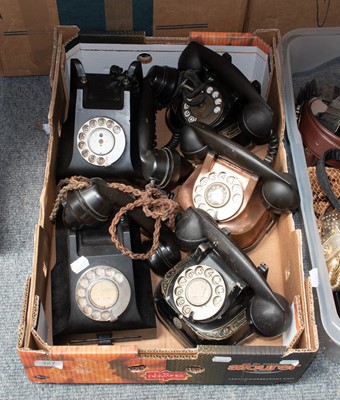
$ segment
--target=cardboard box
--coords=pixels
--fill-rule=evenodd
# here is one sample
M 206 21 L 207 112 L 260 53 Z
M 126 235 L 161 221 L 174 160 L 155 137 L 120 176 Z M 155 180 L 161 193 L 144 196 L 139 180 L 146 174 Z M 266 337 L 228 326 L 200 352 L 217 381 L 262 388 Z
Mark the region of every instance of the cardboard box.
M 307 0 L 302 1 L 284 0 L 278 0 L 274 1 L 266 0 L 252 0 L 248 2 L 248 7 L 243 29 L 251 32 L 257 29 L 270 29 L 274 28 L 279 29 L 282 36 L 289 31 L 299 28 L 305 28 L 309 27 L 314 28 L 339 26 L 340 20 L 340 13 L 338 5 L 334 2 L 329 1 Z
M 56 25 L 76 25 L 83 31 L 110 32 L 126 32 L 131 31 L 142 32 L 147 36 L 188 36 L 189 32 L 194 30 L 205 31 L 222 31 L 227 29 L 231 31 L 242 31 L 245 11 L 245 0 L 240 3 L 237 8 L 231 6 L 231 1 L 212 0 L 197 7 L 194 1 L 172 3 L 170 8 L 168 3 L 163 0 L 134 1 L 118 0 L 106 0 L 100 3 L 89 0 L 40 0 L 36 1 L 18 0 L 13 1 L 5 0 L 1 3 L 0 14 L 0 76 L 48 75 L 53 47 L 53 30 Z
M 191 0 L 184 2 L 177 0 L 172 2 L 170 8 L 166 1 L 162 0 L 155 0 L 153 3 L 153 36 L 187 36 L 189 32 L 198 31 L 218 31 L 222 32 L 227 30 L 231 32 L 241 32 L 243 29 L 247 1 L 243 0 L 237 2 L 237 8 L 229 1 L 214 0 L 206 1 L 198 6 L 196 0 Z
M 0 13 L 0 76 L 48 75 L 50 68 L 50 63 L 53 47 L 53 28 L 59 24 L 58 14 L 55 0 L 22 1 L 20 0 L 5 0 L 1 2 Z
M 79 43 L 74 46 L 70 42 L 72 38 L 77 38 L 78 30 L 73 27 L 61 27 L 55 31 L 55 45 L 51 73 L 52 93 L 49 116 L 50 137 L 44 185 L 41 197 L 40 215 L 35 234 L 35 246 L 32 275 L 27 282 L 18 341 L 18 352 L 29 379 L 34 382 L 45 383 L 165 383 L 236 384 L 271 384 L 297 381 L 309 365 L 318 349 L 318 339 L 314 319 L 313 300 L 309 279 L 304 277 L 301 232 L 295 228 L 291 214 L 282 215 L 275 226 L 262 240 L 260 244 L 248 254 L 255 264 L 265 262 L 269 267 L 268 281 L 273 290 L 285 296 L 292 307 L 294 318 L 291 326 L 283 336 L 267 339 L 258 336 L 243 345 L 231 346 L 211 346 L 207 345 L 190 348 L 183 347 L 162 324 L 158 323 L 158 334 L 156 339 L 105 345 L 53 345 L 51 338 L 51 295 L 50 284 L 51 270 L 56 263 L 55 244 L 55 226 L 49 219 L 57 192 L 55 174 L 57 147 L 61 126 L 67 112 L 68 98 L 68 70 L 70 57 L 80 57 L 89 73 L 106 70 L 114 58 L 124 69 L 139 53 L 150 53 L 156 65 L 176 65 L 178 57 L 190 38 L 171 43 L 155 38 L 150 38 L 140 45 L 97 43 Z M 276 30 L 268 30 L 257 34 L 195 33 L 192 37 L 220 52 L 229 51 L 233 61 L 250 80 L 257 79 L 262 83 L 263 93 L 278 116 L 277 132 L 282 138 L 284 130 L 284 114 L 280 91 L 279 78 L 276 73 L 274 53 L 279 36 Z M 278 169 L 286 170 L 286 152 L 281 142 L 276 163 Z M 256 150 L 260 154 L 265 153 L 267 146 L 261 146 Z M 69 50 L 65 53 L 65 43 Z M 158 135 L 166 134 L 158 131 Z
M 183 2 L 175 0 L 170 4 L 164 0 L 107 0 L 100 2 L 94 2 L 90 0 L 13 0 L 3 0 L 0 9 L 0 76 L 48 75 L 53 47 L 52 39 L 54 27 L 60 25 L 76 25 L 83 31 L 110 32 L 143 32 L 145 36 L 186 36 L 193 31 L 208 31 L 253 32 L 258 29 L 279 29 L 282 35 L 291 30 L 302 27 L 340 26 L 340 13 L 334 2 L 330 2 L 310 0 L 302 2 L 285 1 L 239 0 L 236 8 L 234 1 L 211 0 L 199 4 L 194 0 Z

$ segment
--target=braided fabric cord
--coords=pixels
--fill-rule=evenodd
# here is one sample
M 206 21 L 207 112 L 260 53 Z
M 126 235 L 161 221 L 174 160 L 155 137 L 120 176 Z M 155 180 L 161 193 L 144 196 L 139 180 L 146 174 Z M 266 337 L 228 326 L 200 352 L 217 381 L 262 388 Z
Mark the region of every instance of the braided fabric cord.
M 148 185 L 144 191 L 125 184 L 119 183 L 107 183 L 110 187 L 133 195 L 136 199 L 119 210 L 114 217 L 109 228 L 109 232 L 111 236 L 111 240 L 122 253 L 135 260 L 144 260 L 150 258 L 155 252 L 159 245 L 160 230 L 162 221 L 166 222 L 170 229 L 174 230 L 175 226 L 175 214 L 179 204 L 168 198 L 165 193 L 158 189 Z M 117 226 L 122 216 L 133 209 L 141 207 L 145 215 L 155 220 L 152 245 L 150 249 L 147 253 L 135 253 L 122 245 L 117 236 Z M 91 185 L 89 178 L 81 176 L 76 176 L 59 181 L 58 186 L 59 191 L 55 201 L 53 209 L 50 215 L 50 220 L 54 221 L 63 200 L 69 191 L 87 188 Z
M 112 241 L 121 252 L 133 259 L 138 260 L 142 260 L 149 259 L 156 251 L 159 245 L 160 230 L 162 221 L 166 221 L 169 227 L 173 230 L 175 226 L 175 213 L 178 206 L 176 202 L 170 199 L 162 192 L 158 189 L 149 186 L 143 191 L 140 190 L 127 185 L 116 183 L 110 183 L 109 186 L 116 189 L 132 194 L 136 197 L 136 200 L 121 208 L 115 215 L 111 223 L 109 230 Z M 142 208 L 145 215 L 154 219 L 155 221 L 153 236 L 153 242 L 150 250 L 146 253 L 134 253 L 130 250 L 122 245 L 118 239 L 117 235 L 116 228 L 122 216 L 129 211 L 138 207 Z
M 86 188 L 90 186 L 90 181 L 88 178 L 81 176 L 72 176 L 74 177 L 64 179 L 59 181 L 57 188 L 58 188 L 58 194 L 56 199 L 51 213 L 49 217 L 51 221 L 55 220 L 60 207 L 63 200 L 68 192 L 74 190 L 82 189 Z

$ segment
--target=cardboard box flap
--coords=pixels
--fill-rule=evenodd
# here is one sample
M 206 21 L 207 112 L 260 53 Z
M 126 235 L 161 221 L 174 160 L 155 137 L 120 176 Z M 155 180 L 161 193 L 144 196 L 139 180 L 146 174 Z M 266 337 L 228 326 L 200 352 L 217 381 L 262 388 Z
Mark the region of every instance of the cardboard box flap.
M 18 332 L 17 348 L 19 349 L 23 347 L 24 343 L 25 334 L 27 323 L 27 313 L 29 297 L 30 287 L 31 283 L 31 279 L 32 278 L 28 277 L 25 284 L 24 291 L 24 296 L 20 322 Z

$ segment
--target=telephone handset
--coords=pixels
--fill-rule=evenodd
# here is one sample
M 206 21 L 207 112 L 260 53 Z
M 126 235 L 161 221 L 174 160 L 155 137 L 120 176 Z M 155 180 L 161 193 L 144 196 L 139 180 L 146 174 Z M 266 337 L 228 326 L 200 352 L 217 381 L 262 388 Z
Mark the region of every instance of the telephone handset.
M 218 223 L 220 227 L 225 227 L 229 229 L 234 240 L 244 249 L 248 249 L 255 245 L 262 236 L 272 225 L 275 220 L 275 215 L 284 212 L 294 212 L 299 204 L 297 185 L 293 176 L 287 173 L 275 171 L 273 167 L 250 151 L 229 139 L 216 135 L 215 131 L 207 125 L 197 122 L 185 126 L 181 141 L 184 154 L 190 154 L 191 159 L 204 160 L 180 188 L 177 195 L 177 201 L 183 209 L 193 206 L 207 211 Z
M 168 272 L 157 287 L 155 295 L 156 312 L 161 321 L 186 345 L 193 346 L 200 344 L 236 344 L 242 342 L 254 333 L 268 337 L 273 337 L 282 334 L 288 327 L 292 318 L 290 308 L 286 299 L 278 293 L 273 292 L 266 281 L 267 267 L 263 264 L 257 268 L 250 259 L 236 244 L 225 229 L 221 230 L 213 219 L 204 211 L 190 207 L 180 215 L 176 227 L 176 235 L 182 248 L 192 252 L 181 262 Z
M 208 71 L 209 75 L 215 77 L 223 86 L 229 90 L 233 97 L 242 103 L 242 107 L 238 111 L 238 122 L 243 133 L 247 135 L 256 144 L 262 144 L 268 142 L 270 136 L 273 129 L 274 119 L 274 114 L 272 110 L 262 97 L 256 87 L 254 87 L 239 69 L 231 63 L 230 57 L 226 55 L 222 56 L 205 46 L 197 42 L 193 42 L 188 45 L 179 58 L 178 65 L 179 70 L 192 70 L 200 74 L 204 73 Z M 208 102 L 213 101 L 212 113 L 224 115 L 221 105 L 223 104 L 223 98 L 215 88 L 209 87 L 205 89 L 204 98 L 209 98 Z M 188 103 L 184 103 L 183 108 L 190 107 L 190 101 L 198 103 L 193 106 L 198 109 L 205 106 L 204 102 L 200 104 L 198 99 L 195 94 Z M 217 122 L 211 124 L 203 119 L 197 118 L 198 122 L 206 123 L 216 128 Z M 202 97 L 202 92 L 197 94 Z
M 296 211 L 299 205 L 299 196 L 296 181 L 293 175 L 285 172 L 277 172 L 271 165 L 260 158 L 253 153 L 227 138 L 217 135 L 214 130 L 206 124 L 196 122 L 185 127 L 185 133 L 182 137 L 183 148 L 185 145 L 185 152 L 198 155 L 201 159 L 207 154 L 210 149 L 218 155 L 233 163 L 239 167 L 261 178 L 262 186 L 262 196 L 267 205 L 272 208 L 274 213 L 291 212 Z M 191 139 L 189 143 L 188 137 Z
M 63 212 L 63 222 L 66 227 L 71 230 L 80 230 L 88 228 L 97 228 L 106 223 L 117 209 L 127 205 L 135 200 L 133 195 L 111 187 L 102 178 L 91 178 L 89 187 L 68 192 L 65 200 Z M 162 223 L 160 230 L 159 246 L 154 254 L 147 260 L 150 267 L 156 275 L 162 276 L 180 260 L 181 256 L 179 247 L 175 235 L 165 223 Z M 131 220 L 141 228 L 143 232 L 150 236 L 154 233 L 155 221 L 151 218 L 146 216 L 140 208 L 134 208 L 128 212 Z M 147 240 L 142 243 L 143 251 L 148 251 L 151 246 L 151 240 Z
M 224 159 L 218 156 L 214 152 L 209 152 L 205 158 L 203 164 L 198 165 L 196 169 L 178 190 L 176 199 L 182 209 L 184 210 L 192 206 L 206 211 L 213 217 L 221 228 L 225 227 L 230 231 L 232 237 L 243 250 L 248 251 L 255 247 L 265 234 L 268 232 L 275 222 L 276 218 L 275 214 L 264 204 L 261 193 L 259 178 Z
M 126 341 L 155 338 L 157 334 L 156 322 L 150 273 L 148 266 L 141 260 L 132 260 L 127 256 L 122 254 L 111 241 L 106 225 L 95 230 L 87 229 L 73 231 L 67 229 L 59 218 L 57 225 L 57 239 L 56 243 L 57 255 L 57 264 L 53 267 L 51 276 L 53 320 L 53 338 L 54 344 L 80 344 L 84 343 L 99 344 L 110 344 L 116 341 Z M 118 226 L 118 232 L 121 242 L 134 251 L 140 250 L 141 246 L 139 228 L 126 217 Z
M 155 116 L 154 95 L 152 89 L 148 90 L 148 84 L 143 77 L 142 67 L 140 61 L 133 61 L 126 71 L 115 65 L 111 66 L 109 74 L 87 73 L 79 59 L 72 59 L 70 63 L 70 95 L 68 117 L 63 125 L 58 149 L 57 172 L 57 177 L 62 178 L 77 175 L 83 175 L 89 177 L 113 178 L 145 183 L 151 181 L 158 187 L 170 189 L 187 176 L 192 170 L 191 164 L 186 160 L 175 150 L 155 148 Z
M 222 55 L 195 41 L 189 43 L 180 56 L 178 63 L 178 69 L 167 67 L 153 66 L 146 77 L 154 89 L 156 101 L 161 109 L 167 107 L 166 118 L 167 125 L 174 134 L 175 138 L 181 137 L 181 129 L 185 124 L 197 121 L 210 125 L 220 134 L 230 138 L 247 148 L 254 145 L 268 143 L 275 148 L 275 143 L 274 126 L 274 114 L 272 110 L 260 94 L 260 84 L 256 81 L 251 83 L 237 67 L 231 63 L 231 57 L 227 54 Z

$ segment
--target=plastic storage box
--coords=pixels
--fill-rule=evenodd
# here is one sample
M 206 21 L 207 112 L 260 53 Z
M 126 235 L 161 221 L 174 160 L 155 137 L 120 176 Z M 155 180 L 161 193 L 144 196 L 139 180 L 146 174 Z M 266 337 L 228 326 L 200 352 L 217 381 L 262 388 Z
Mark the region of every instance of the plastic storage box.
M 284 36 L 278 48 L 281 71 L 283 90 L 284 105 L 286 116 L 286 127 L 287 135 L 290 145 L 295 173 L 298 181 L 299 191 L 303 200 L 301 207 L 302 214 L 311 262 L 311 275 L 314 279 L 319 306 L 319 316 L 321 324 L 319 324 L 320 346 L 328 358 L 335 362 L 340 363 L 340 320 L 335 307 L 322 247 L 313 210 L 313 199 L 309 181 L 301 136 L 298 128 L 295 109 L 295 101 L 297 90 L 296 76 L 302 77 L 306 75 L 312 76 L 319 70 L 336 62 L 340 70 L 340 28 L 320 28 L 316 29 L 298 29 L 290 32 Z M 328 80 L 328 74 L 324 79 Z

